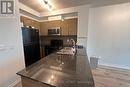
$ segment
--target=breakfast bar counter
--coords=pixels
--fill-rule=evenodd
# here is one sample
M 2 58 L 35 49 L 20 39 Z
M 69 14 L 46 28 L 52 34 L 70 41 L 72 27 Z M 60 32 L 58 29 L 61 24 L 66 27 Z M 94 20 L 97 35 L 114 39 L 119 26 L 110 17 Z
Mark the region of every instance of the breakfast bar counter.
M 88 59 L 85 48 L 76 48 L 76 53 L 74 55 L 62 54 L 53 53 L 48 56 L 47 56 L 43 58 L 39 61 L 24 69 L 17 73 L 17 74 L 21 76 L 22 84 L 23 87 L 95 87 L 94 84 L 93 78 L 90 67 Z

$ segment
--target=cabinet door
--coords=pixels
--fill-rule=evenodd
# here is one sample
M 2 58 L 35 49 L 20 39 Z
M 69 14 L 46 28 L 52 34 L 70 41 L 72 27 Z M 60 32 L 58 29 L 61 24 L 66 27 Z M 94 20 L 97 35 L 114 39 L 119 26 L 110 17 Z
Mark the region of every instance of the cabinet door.
M 64 35 L 68 35 L 69 31 L 68 33 L 68 20 L 63 20 L 65 21 L 61 21 L 61 31 L 62 33 L 60 34 Z
M 20 16 L 20 21 L 23 22 L 24 25 L 27 26 L 35 27 L 36 29 L 40 29 L 40 22 L 33 20 L 23 16 Z
M 23 22 L 24 21 L 24 17 L 22 16 L 20 16 L 20 22 Z
M 48 35 L 48 29 L 47 31 L 48 27 L 48 22 L 41 22 L 40 25 L 40 35 Z
M 30 19 L 26 19 L 23 21 L 24 25 L 28 26 L 32 26 L 32 21 Z
M 77 18 L 73 18 L 75 19 L 69 19 L 68 22 L 68 29 L 69 35 L 77 35 Z
M 32 21 L 32 26 L 36 28 L 36 29 L 40 29 L 40 25 L 39 22 L 35 21 Z
M 56 20 L 54 21 L 48 21 L 48 26 L 47 24 L 49 30 L 49 28 L 60 27 L 61 21 L 60 20 Z

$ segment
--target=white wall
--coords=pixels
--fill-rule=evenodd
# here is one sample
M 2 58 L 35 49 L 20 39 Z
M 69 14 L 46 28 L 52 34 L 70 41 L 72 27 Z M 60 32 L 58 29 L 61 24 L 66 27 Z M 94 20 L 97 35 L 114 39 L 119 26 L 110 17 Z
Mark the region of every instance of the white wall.
M 30 13 L 31 14 L 36 15 L 34 16 L 40 17 L 40 13 L 36 11 L 25 5 L 19 2 L 18 5 L 20 10 L 23 10 Z
M 87 38 L 88 34 L 87 36 L 88 32 L 88 25 L 89 11 L 89 5 L 83 5 L 85 6 L 80 6 L 78 9 L 77 7 L 78 11 L 78 44 L 80 44 L 87 48 Z
M 20 28 L 19 23 L 18 9 L 16 9 L 16 14 L 15 18 L 0 18 L 0 87 L 7 87 L 15 82 L 18 78 L 18 76 L 16 74 L 18 71 L 24 68 L 24 60 L 23 56 L 22 41 L 21 37 L 22 37 Z M 18 1 L 16 0 L 15 0 L 16 2 Z
M 106 65 L 118 67 L 130 69 L 130 3 L 125 3 L 127 4 L 123 4 L 108 6 L 104 7 L 92 8 L 90 10 L 89 24 L 88 37 L 88 55 L 91 56 L 95 56 L 100 57 L 99 64 L 104 65 Z

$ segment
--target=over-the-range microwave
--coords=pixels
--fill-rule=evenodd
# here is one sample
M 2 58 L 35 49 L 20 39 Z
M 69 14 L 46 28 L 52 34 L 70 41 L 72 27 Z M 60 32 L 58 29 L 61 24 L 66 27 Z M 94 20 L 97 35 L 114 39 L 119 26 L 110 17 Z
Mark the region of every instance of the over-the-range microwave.
M 52 27 L 54 28 L 49 28 L 48 31 L 48 35 L 61 35 L 61 28 L 59 27 Z

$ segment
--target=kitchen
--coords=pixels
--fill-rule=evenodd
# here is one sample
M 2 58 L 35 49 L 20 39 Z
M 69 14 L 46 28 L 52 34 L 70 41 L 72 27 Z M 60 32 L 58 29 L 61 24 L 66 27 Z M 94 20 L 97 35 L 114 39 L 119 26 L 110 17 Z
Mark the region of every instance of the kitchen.
M 50 72 L 46 64 L 51 64 L 54 66 L 56 62 L 64 65 L 64 70 L 65 76 L 58 72 L 55 72 L 57 77 L 61 75 L 63 81 L 63 78 L 67 78 L 75 82 L 75 75 L 76 75 L 76 79 L 79 75 L 79 78 L 84 76 L 86 80 L 90 80 L 90 84 L 94 86 L 93 81 L 94 76 L 95 84 L 99 83 L 95 77 L 95 73 L 91 72 L 90 65 L 87 61 L 92 57 L 99 58 L 99 70 L 104 66 L 109 66 L 106 68 L 115 67 L 114 69 L 120 68 L 124 70 L 129 71 L 129 38 L 128 40 L 129 35 L 128 30 L 129 32 L 129 5 L 129 0 L 119 1 L 121 0 L 111 1 L 100 0 L 96 1 L 85 0 L 79 1 L 65 1 L 67 2 L 61 1 L 58 5 L 58 2 L 54 2 L 57 8 L 59 4 L 59 9 L 49 11 L 43 7 L 36 7 L 39 2 L 35 1 L 34 2 L 25 0 L 18 0 L 20 1 L 15 0 L 15 14 L 10 16 L 6 15 L 1 15 L 0 22 L 1 31 L 0 34 L 0 58 L 1 56 L 0 69 L 1 73 L 4 73 L 0 77 L 0 87 L 12 87 L 21 81 L 20 77 L 18 75 L 22 76 L 26 74 L 28 78 L 33 79 L 40 81 L 36 76 L 40 77 L 39 75 L 32 77 L 28 74 L 28 76 L 26 70 L 21 73 L 19 71 L 25 68 L 28 64 L 26 65 L 25 55 L 24 50 L 22 32 L 21 27 L 24 27 L 25 29 L 36 30 L 36 32 L 39 32 L 39 45 L 40 52 L 37 51 L 39 55 L 42 60 L 34 64 L 33 60 L 34 67 L 32 68 L 36 68 L 36 66 L 46 69 L 46 72 L 38 70 L 38 73 L 42 73 L 47 74 L 45 73 Z M 67 59 L 74 62 L 72 63 L 66 62 L 66 59 L 62 56 L 64 58 L 57 58 L 60 56 L 55 52 L 60 52 L 60 55 L 69 55 Z M 64 47 L 69 47 L 76 46 L 77 51 L 73 53 L 74 48 L 68 48 L 60 49 Z M 81 74 L 77 75 L 78 71 L 82 65 L 81 71 L 85 70 L 81 76 Z M 41 76 L 43 83 L 48 83 L 44 79 L 42 75 Z M 72 84 L 66 84 L 73 87 L 79 86 L 78 84 L 75 86 Z M 56 71 L 60 71 L 62 68 L 55 68 Z M 69 76 L 65 74 L 70 70 Z M 59 85 L 49 83 L 54 86 L 58 86 Z M 43 67 L 42 62 L 46 62 Z M 87 67 L 88 71 L 89 72 L 85 72 Z M 55 43 L 59 47 L 55 47 Z M 71 75 L 72 72 L 76 74 L 73 75 Z M 52 73 L 48 73 L 50 77 Z M 78 59 L 80 55 L 81 60 Z M 56 33 L 58 35 L 52 35 Z M 28 68 L 27 71 L 31 71 Z M 82 56 L 80 53 L 83 52 Z M 90 75 L 90 79 L 88 75 Z M 105 84 L 105 80 L 104 82 L 103 84 Z M 129 87 L 129 85 L 125 87 Z M 53 61 L 53 63 L 50 62 Z M 30 62 L 29 67 L 31 63 Z M 97 75 L 98 70 L 96 74 Z M 51 77 L 54 78 L 54 76 Z M 49 2 L 44 2 L 47 3 Z M 30 52 L 33 50 L 29 51 Z M 125 81 L 127 80 L 122 80 Z
M 36 53 L 31 53 L 31 51 L 28 51 L 31 50 L 31 48 L 29 49 L 29 46 L 26 47 L 27 42 L 28 43 L 34 42 L 36 41 L 29 41 L 34 39 L 37 38 L 38 38 L 37 42 L 38 41 L 40 45 L 41 52 L 37 54 L 36 55 L 40 55 L 41 56 L 37 56 L 38 58 L 42 58 L 58 50 L 59 50 L 64 47 L 68 46 L 72 46 L 72 42 L 69 40 L 73 39 L 76 44 L 77 40 L 77 18 L 68 19 L 64 19 L 64 21 L 58 20 L 49 21 L 45 22 L 38 22 L 36 21 L 23 16 L 20 17 L 21 21 L 22 25 L 23 25 L 22 30 L 23 41 L 25 45 L 25 51 L 28 53 L 25 53 L 27 57 L 31 56 L 30 57 L 29 59 L 33 59 L 33 58 L 31 57 L 35 56 L 34 58 L 37 57 L 35 55 L 34 55 L 32 55 Z M 40 33 L 40 37 L 39 34 L 33 35 L 33 31 L 34 30 L 37 30 L 38 33 Z M 34 36 L 38 36 L 41 38 L 35 37 L 33 37 Z M 74 15 L 73 14 L 75 15 L 76 14 L 74 13 L 70 15 Z M 38 53 L 38 49 L 35 49 L 37 51 Z M 28 35 L 28 34 L 32 34 L 32 35 Z M 32 36 L 32 38 L 30 37 Z M 37 31 L 34 31 L 35 32 Z M 32 48 L 33 49 L 35 48 Z
M 21 76 L 21 80 L 22 84 L 23 87 L 29 87 L 29 86 L 33 87 L 40 86 L 44 87 L 45 86 L 50 87 L 48 86 L 64 87 L 68 86 L 73 87 L 81 87 L 87 86 L 94 87 L 94 84 L 93 79 L 88 61 L 89 60 L 86 61 L 87 56 L 84 47 L 81 45 L 77 45 L 77 33 L 78 17 L 77 19 L 78 13 L 76 12 L 74 13 L 63 14 L 59 16 L 56 16 L 48 17 L 48 21 L 39 22 L 28 18 L 23 16 L 20 16 L 21 23 L 22 27 L 22 33 L 24 45 L 24 54 L 26 69 L 19 72 L 17 74 Z M 39 39 L 35 42 L 40 42 L 40 53 L 38 52 L 38 48 L 34 48 L 38 45 L 31 46 L 33 45 L 30 46 L 30 44 L 26 45 L 26 43 L 36 43 L 32 40 L 34 39 L 35 41 L 37 37 L 35 37 L 39 35 L 35 34 L 34 36 L 34 32 L 38 32 L 40 34 Z M 40 81 L 43 84 L 39 84 Z M 80 69 L 81 66 L 83 70 Z M 88 72 L 83 72 L 85 70 Z M 82 75 L 79 74 L 82 73 Z M 49 67 L 51 68 L 46 68 Z

